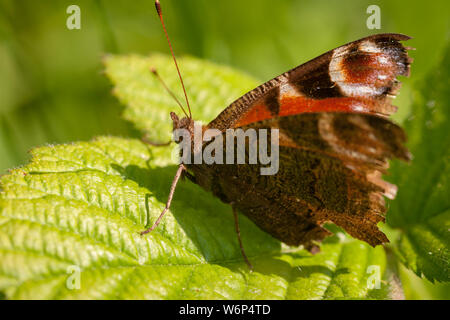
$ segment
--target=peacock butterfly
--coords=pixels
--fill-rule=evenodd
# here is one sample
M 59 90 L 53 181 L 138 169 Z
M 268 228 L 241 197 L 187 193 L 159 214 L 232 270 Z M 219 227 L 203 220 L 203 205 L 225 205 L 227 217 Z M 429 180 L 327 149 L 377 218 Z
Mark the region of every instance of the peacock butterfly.
M 243 213 L 260 228 L 286 244 L 295 246 L 303 245 L 310 251 L 317 250 L 316 243 L 331 233 L 321 226 L 326 222 L 331 222 L 341 227 L 351 235 L 374 246 L 388 242 L 387 236 L 377 228 L 377 224 L 385 219 L 386 208 L 383 196 L 394 199 L 397 187 L 381 179 L 383 174 L 387 172 L 389 159 L 398 158 L 407 161 L 412 157 L 404 145 L 406 138 L 404 131 L 387 117 L 397 110 L 391 103 L 400 86 L 397 76 L 409 76 L 411 59 L 407 54 L 407 49 L 400 42 L 411 38 L 401 34 L 376 34 L 349 43 L 332 50 L 265 83 L 247 93 L 232 103 L 209 124 L 202 127 L 201 132 L 214 128 L 222 136 L 228 129 L 278 129 L 279 171 L 273 175 L 260 175 L 259 170 L 261 165 L 249 164 L 181 163 L 173 181 L 166 207 L 153 225 L 140 234 L 149 233 L 157 226 L 170 206 L 178 180 L 184 176 L 213 194 L 232 207 L 241 251 L 246 263 L 251 267 L 244 251 L 240 236 L 237 210 Z M 188 99 L 164 23 L 160 3 L 156 0 L 155 5 L 165 33 L 183 88 L 189 113 L 185 112 L 186 117 L 179 119 L 175 113 L 171 113 L 174 130 L 184 129 L 193 137 L 195 132 Z M 189 146 L 194 154 L 206 148 L 212 142 L 204 141 L 198 150 L 193 143 Z M 171 95 L 176 99 L 154 69 L 153 71 Z

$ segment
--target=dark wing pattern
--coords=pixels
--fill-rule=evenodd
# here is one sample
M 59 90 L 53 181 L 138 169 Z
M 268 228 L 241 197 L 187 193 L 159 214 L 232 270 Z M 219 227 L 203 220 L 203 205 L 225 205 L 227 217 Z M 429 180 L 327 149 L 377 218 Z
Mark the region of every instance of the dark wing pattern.
M 401 75 L 408 76 L 411 59 L 407 54 L 407 49 L 398 41 L 409 40 L 409 36 L 398 34 L 378 34 L 355 41 L 330 51 L 267 82 L 247 93 L 227 107 L 208 127 L 223 130 L 237 127 L 278 116 L 285 116 L 309 112 L 362 112 L 389 115 L 396 111 L 395 107 L 391 105 L 391 101 L 400 86 L 397 76 Z
M 385 207 L 383 195 L 392 198 L 396 195 L 396 187 L 382 180 L 381 175 L 388 167 L 388 159 L 395 157 L 408 160 L 410 156 L 404 145 L 405 137 L 402 129 L 383 117 L 368 114 L 332 113 L 307 113 L 294 116 L 275 118 L 251 124 L 242 129 L 279 129 L 280 139 L 279 160 L 279 172 L 274 175 L 260 175 L 261 165 L 244 164 L 208 165 L 208 170 L 203 169 L 204 164 L 188 166 L 195 176 L 196 183 L 211 191 L 224 202 L 233 204 L 261 228 L 286 244 L 293 245 L 303 244 L 310 249 L 314 240 L 320 240 L 330 233 L 320 226 L 325 222 L 330 221 L 344 228 L 349 234 L 374 246 L 388 241 L 384 234 L 377 229 L 377 223 L 384 220 Z

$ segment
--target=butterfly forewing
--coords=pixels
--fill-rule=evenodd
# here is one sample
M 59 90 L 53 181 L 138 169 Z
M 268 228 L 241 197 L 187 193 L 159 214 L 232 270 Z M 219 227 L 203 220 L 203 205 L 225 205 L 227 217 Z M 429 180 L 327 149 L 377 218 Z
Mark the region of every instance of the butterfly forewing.
M 361 112 L 388 115 L 396 111 L 396 107 L 391 105 L 391 99 L 397 91 L 400 84 L 396 78 L 400 75 L 409 76 L 409 67 L 411 60 L 407 54 L 407 49 L 399 41 L 411 39 L 407 36 L 399 34 L 378 34 L 355 41 L 330 51 L 273 79 L 254 89 L 235 101 L 207 126 L 211 128 L 224 129 L 239 127 L 255 122 L 278 116 L 287 116 L 309 112 Z

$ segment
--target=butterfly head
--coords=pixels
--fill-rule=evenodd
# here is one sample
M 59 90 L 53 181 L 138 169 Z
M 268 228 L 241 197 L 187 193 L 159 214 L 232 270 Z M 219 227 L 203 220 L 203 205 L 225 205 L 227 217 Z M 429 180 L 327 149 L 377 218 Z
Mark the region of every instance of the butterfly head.
M 191 135 L 193 135 L 194 131 L 194 121 L 192 118 L 188 117 L 184 117 L 180 119 L 174 112 L 171 112 L 170 115 L 173 122 L 173 130 L 184 129 L 188 130 Z

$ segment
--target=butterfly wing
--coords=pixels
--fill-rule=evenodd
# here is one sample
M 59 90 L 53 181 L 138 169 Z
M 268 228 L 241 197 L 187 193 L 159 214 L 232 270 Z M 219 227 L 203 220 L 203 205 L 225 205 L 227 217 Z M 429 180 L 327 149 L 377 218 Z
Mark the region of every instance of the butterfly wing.
M 395 158 L 407 160 L 411 157 L 404 146 L 405 135 L 402 129 L 386 118 L 396 110 L 391 101 L 399 87 L 398 75 L 408 75 L 411 61 L 400 41 L 409 39 L 408 36 L 397 34 L 379 34 L 355 41 L 328 52 L 263 84 L 235 101 L 206 127 L 224 131 L 229 128 L 256 129 L 279 129 L 279 170 L 276 175 L 260 175 L 260 165 L 243 164 L 209 165 L 206 171 L 203 164 L 189 166 L 198 184 L 211 191 L 226 203 L 232 203 L 261 228 L 283 242 L 292 245 L 302 244 L 312 249 L 314 240 L 320 240 L 330 233 L 321 225 L 329 220 L 342 227 L 353 236 L 374 246 L 389 240 L 378 228 L 377 223 L 384 220 L 385 206 L 384 197 L 395 198 L 396 187 L 382 180 L 381 175 L 388 169 L 388 159 Z
M 253 124 L 242 129 L 279 129 L 280 139 L 280 170 L 275 176 L 258 176 L 270 185 L 280 186 L 276 193 L 283 204 L 296 203 L 293 213 L 308 216 L 319 226 L 324 222 L 330 221 L 343 228 L 353 236 L 375 246 L 388 240 L 377 227 L 377 222 L 384 221 L 385 205 L 383 196 L 393 199 L 397 190 L 395 186 L 382 180 L 381 175 L 388 169 L 388 160 L 394 158 L 409 160 L 410 155 L 404 144 L 406 138 L 402 129 L 385 118 L 376 115 L 351 113 L 308 113 L 294 116 L 274 118 Z
M 396 77 L 400 75 L 408 76 L 411 59 L 407 54 L 407 49 L 399 42 L 411 38 L 400 34 L 378 34 L 355 41 L 330 51 L 267 82 L 247 93 L 230 105 L 211 122 L 207 127 L 218 129 L 222 131 L 228 128 L 234 128 L 278 116 L 286 116 L 309 112 L 362 112 L 389 115 L 397 110 L 390 102 L 401 85 Z

